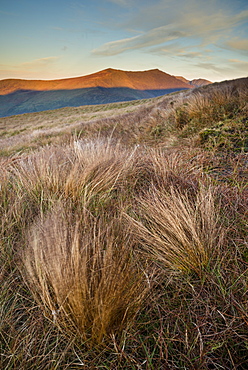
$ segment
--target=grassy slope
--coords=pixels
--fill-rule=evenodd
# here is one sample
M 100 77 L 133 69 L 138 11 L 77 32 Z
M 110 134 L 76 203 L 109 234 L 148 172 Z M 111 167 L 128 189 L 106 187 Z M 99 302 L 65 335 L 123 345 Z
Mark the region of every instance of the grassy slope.
M 38 112 L 66 107 L 78 107 L 84 105 L 92 105 L 107 104 L 115 102 L 130 101 L 142 99 L 146 99 L 164 95 L 176 91 L 185 89 L 181 88 L 154 90 L 138 90 L 122 87 L 124 88 L 110 88 L 96 87 L 94 88 L 90 88 L 70 90 L 42 91 L 18 91 L 8 95 L 0 96 L 0 116 L 2 117 L 34 112 Z
M 89 88 L 70 90 L 40 91 L 18 91 L 8 95 L 0 96 L 0 107 L 1 105 L 0 114 L 2 116 L 10 116 L 24 113 L 37 112 L 67 107 L 76 107 L 91 104 L 103 104 L 122 101 L 128 101 L 149 98 L 167 93 L 163 90 L 159 91 L 144 91 L 131 89 L 123 87 L 124 88 L 109 88 L 95 87 L 93 88 Z
M 245 369 L 247 363 L 248 323 L 247 306 L 248 276 L 247 225 L 247 80 L 204 87 L 200 89 L 144 101 L 63 109 L 0 119 L 1 144 L 0 203 L 1 225 L 0 253 L 1 263 L 0 366 L 5 369 L 99 369 Z

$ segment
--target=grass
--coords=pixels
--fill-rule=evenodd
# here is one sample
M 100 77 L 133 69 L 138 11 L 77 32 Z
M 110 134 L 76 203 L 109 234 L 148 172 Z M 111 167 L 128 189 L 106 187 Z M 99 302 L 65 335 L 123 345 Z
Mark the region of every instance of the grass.
M 144 104 L 146 104 L 146 100 L 142 101 L 137 101 L 91 106 L 86 106 L 74 108 L 65 108 L 36 113 L 18 115 L 4 118 L 0 118 L 0 139 L 2 156 L 4 155 L 3 150 L 6 152 L 5 156 L 19 152 L 27 151 L 29 149 L 36 149 L 47 144 L 43 137 L 48 134 L 51 139 L 51 143 L 63 143 L 68 142 L 68 136 L 82 134 L 83 131 L 88 130 L 89 123 L 95 125 L 95 121 L 101 122 L 102 118 L 107 119 L 114 116 L 123 115 L 128 109 L 129 113 L 135 110 Z M 25 150 L 21 150 L 25 141 L 26 146 Z M 151 105 L 152 98 L 147 104 Z M 41 140 L 37 143 L 40 138 Z
M 211 260 L 218 258 L 219 251 L 219 247 L 222 243 L 223 233 L 219 218 L 220 218 L 219 212 L 214 200 L 215 197 L 211 188 L 207 189 L 201 187 L 197 189 L 196 194 L 183 193 L 171 188 L 169 192 L 164 192 L 158 191 L 155 186 L 139 200 L 145 222 L 141 223 L 133 220 L 134 225 L 137 230 L 138 240 L 142 242 L 143 248 L 149 256 L 152 256 L 169 270 L 188 273 L 193 272 L 202 277 L 204 269 L 209 267 Z
M 90 346 L 97 344 L 106 344 L 106 340 L 113 334 L 117 335 L 125 328 L 129 326 L 137 313 L 147 290 L 146 283 L 142 278 L 143 272 L 138 268 L 137 263 L 133 260 L 131 252 L 132 245 L 128 234 L 121 234 L 120 220 L 114 220 L 106 228 L 106 221 L 101 220 L 98 222 L 89 214 L 84 215 L 83 219 L 74 221 L 73 211 L 68 212 L 68 207 L 60 207 L 46 216 L 45 220 L 40 220 L 30 233 L 27 243 L 29 247 L 23 252 L 22 261 L 26 273 L 24 278 L 29 282 L 30 288 L 48 317 L 65 332 L 79 337 Z
M 216 89 L 214 85 L 210 85 L 205 89 L 193 93 L 188 99 L 184 99 L 179 105 L 175 107 L 175 117 L 176 125 L 181 131 L 182 136 L 186 137 L 199 132 L 200 129 L 211 128 L 214 124 L 228 120 L 234 121 L 237 117 L 245 119 L 247 118 L 247 93 L 248 95 L 247 87 L 247 83 L 246 79 L 242 79 L 235 82 L 224 82 Z
M 102 107 L 84 107 L 84 115 L 100 114 L 99 119 L 79 124 L 77 135 L 68 124 L 58 140 L 49 145 L 45 137 L 33 147 L 32 141 L 25 143 L 27 150 L 20 153 L 13 142 L 2 149 L 7 151 L 0 158 L 0 233 L 0 285 L 0 367 L 4 369 L 152 369 L 247 369 L 248 329 L 247 298 L 248 286 L 247 219 L 247 155 L 244 143 L 246 128 L 245 123 L 246 107 L 244 98 L 247 89 L 240 81 L 210 86 L 144 102 L 124 103 Z M 47 127 L 45 116 L 56 114 L 54 129 L 61 118 L 58 111 L 9 118 L 10 127 L 26 120 L 31 136 L 33 121 L 37 119 L 37 126 Z M 210 104 L 210 95 L 220 96 L 224 87 L 224 101 L 229 98 L 230 110 L 216 120 L 213 108 L 205 109 L 205 103 Z M 187 124 L 179 125 L 177 116 L 179 107 L 187 113 Z M 215 141 L 211 130 L 220 130 L 219 139 L 225 135 L 225 146 Z M 196 95 L 201 108 L 192 108 Z M 61 109 L 60 114 L 71 114 L 76 111 Z M 233 141 L 233 135 L 243 137 L 242 142 Z M 25 131 L 10 137 L 23 137 Z M 236 104 L 230 104 L 233 96 Z

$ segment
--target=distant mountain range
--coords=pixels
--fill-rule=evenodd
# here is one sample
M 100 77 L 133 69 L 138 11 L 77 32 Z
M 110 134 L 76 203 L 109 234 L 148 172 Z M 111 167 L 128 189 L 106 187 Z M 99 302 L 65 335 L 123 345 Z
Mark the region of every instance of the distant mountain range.
M 105 70 L 85 76 L 73 78 L 46 81 L 44 80 L 32 80 L 10 79 L 0 80 L 0 116 L 8 116 L 18 114 L 41 111 L 60 108 L 68 106 L 94 105 L 156 97 L 176 91 L 209 84 L 212 82 L 202 79 L 197 79 L 190 81 L 183 77 L 173 76 L 157 69 L 139 72 L 134 72 L 111 69 L 105 69 Z

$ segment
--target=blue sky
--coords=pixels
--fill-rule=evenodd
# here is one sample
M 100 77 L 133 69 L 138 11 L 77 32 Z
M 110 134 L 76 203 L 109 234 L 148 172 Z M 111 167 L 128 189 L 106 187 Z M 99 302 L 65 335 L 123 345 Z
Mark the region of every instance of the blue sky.
M 180 75 L 190 79 L 202 77 L 214 81 L 237 78 L 248 75 L 248 4 L 247 0 L 133 0 L 110 0 L 106 1 L 94 0 L 0 0 L 0 78 L 53 79 L 85 75 L 109 68 L 137 71 L 157 68 L 173 75 Z

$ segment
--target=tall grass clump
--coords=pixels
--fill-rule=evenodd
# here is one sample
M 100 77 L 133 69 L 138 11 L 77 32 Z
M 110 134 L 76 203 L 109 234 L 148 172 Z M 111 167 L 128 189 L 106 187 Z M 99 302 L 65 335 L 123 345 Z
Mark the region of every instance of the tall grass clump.
M 223 234 L 223 230 L 220 224 L 220 216 L 218 208 L 215 203 L 215 198 L 213 189 L 200 187 L 194 196 L 184 191 L 177 190 L 171 187 L 168 192 L 159 191 L 154 187 L 149 192 L 139 199 L 141 210 L 141 218 L 142 222 L 133 219 L 134 231 L 138 237 L 142 242 L 142 246 L 145 252 L 166 267 L 173 271 L 186 272 L 184 273 L 194 272 L 200 276 L 204 270 L 210 263 L 211 258 L 217 258 L 222 240 Z
M 106 140 L 96 140 L 98 141 L 88 140 L 78 141 L 74 143 L 74 148 L 76 159 L 66 180 L 64 186 L 64 191 L 66 198 L 68 198 L 83 202 L 84 206 L 90 206 L 90 202 L 94 208 L 95 206 L 95 211 L 100 208 L 108 205 L 113 208 L 113 205 L 124 200 L 126 192 L 131 184 L 128 184 L 128 174 L 131 172 L 134 165 L 134 157 L 137 147 L 130 151 L 126 149 L 119 143 L 113 143 L 110 139 Z M 117 197 L 118 193 L 121 196 Z
M 141 270 L 132 255 L 132 241 L 127 229 L 123 232 L 121 219 L 114 219 L 108 225 L 103 218 L 97 219 L 87 212 L 75 217 L 72 210 L 68 210 L 68 206 L 60 207 L 32 225 L 27 241 L 27 245 L 22 254 L 22 261 L 25 272 L 25 278 L 30 288 L 45 314 L 63 330 L 69 334 L 73 333 L 89 345 L 98 344 L 114 334 L 119 334 L 130 325 L 140 308 L 147 291 L 147 287 Z
M 63 193 L 63 185 L 68 175 L 74 160 L 73 151 L 68 147 L 57 147 L 56 146 L 42 149 L 34 153 L 22 157 L 11 166 L 10 169 L 15 179 L 15 184 L 16 190 L 21 192 L 25 190 L 26 196 L 31 203 L 37 204 L 44 200 L 58 199 Z
M 197 155 L 197 152 L 182 149 L 181 151 L 175 150 L 166 151 L 159 149 L 150 148 L 147 155 L 148 159 L 147 160 L 154 171 L 150 180 L 151 187 L 155 186 L 157 190 L 161 190 L 163 192 L 173 188 L 183 191 L 187 191 L 194 194 L 200 185 L 200 183 L 205 181 L 204 176 L 202 172 L 201 157 Z

